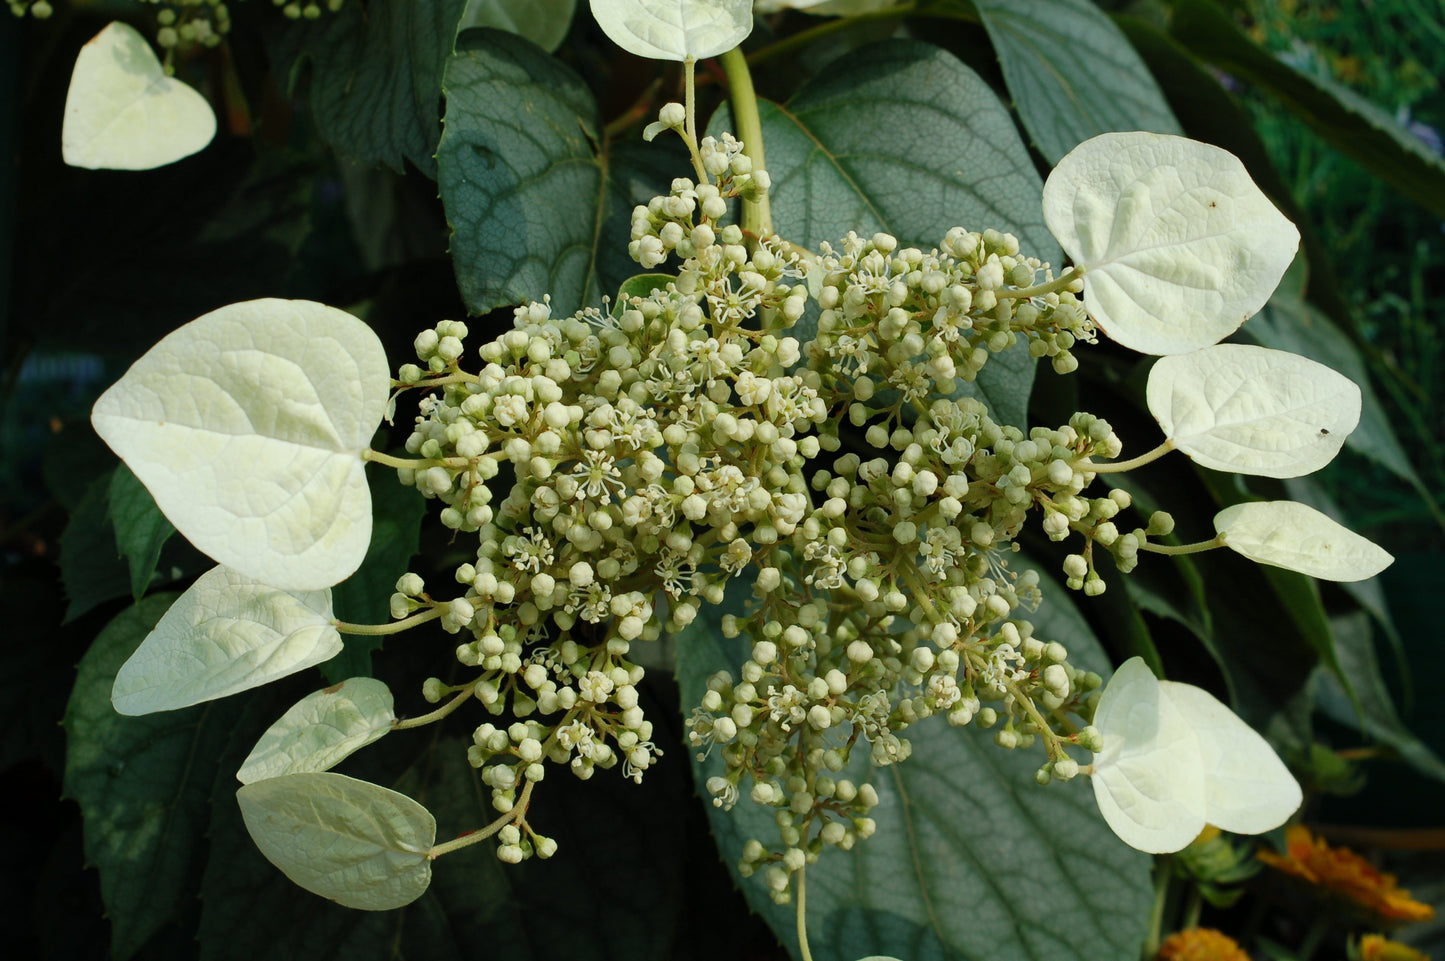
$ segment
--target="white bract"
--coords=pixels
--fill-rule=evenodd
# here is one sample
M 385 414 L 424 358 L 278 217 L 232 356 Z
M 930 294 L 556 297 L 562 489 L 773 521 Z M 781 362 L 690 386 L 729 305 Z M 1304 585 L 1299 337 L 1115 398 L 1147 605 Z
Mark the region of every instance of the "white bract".
M 1238 504 L 1219 512 L 1214 519 L 1214 525 L 1225 546 L 1257 562 L 1285 568 L 1321 579 L 1336 581 L 1356 581 L 1376 576 L 1393 562 L 1393 556 L 1376 544 L 1346 528 L 1314 508 L 1294 501 L 1270 501 Z
M 323 662 L 340 652 L 344 643 L 334 625 L 329 590 L 294 593 L 271 587 L 230 569 L 218 566 L 200 577 L 163 615 L 153 630 L 120 669 L 113 684 L 112 703 L 120 714 L 137 715 L 181 708 L 246 690 Z
M 200 151 L 213 140 L 217 127 L 215 115 L 203 95 L 180 81 L 167 76 L 151 47 L 132 26 L 115 21 L 86 43 L 76 59 L 66 101 L 62 132 L 62 157 L 68 165 L 93 169 L 143 170 L 163 166 Z
M 349 755 L 387 734 L 396 720 L 391 692 L 382 681 L 358 676 L 309 695 L 292 707 L 263 734 L 238 771 L 237 778 L 244 784 L 289 774 L 326 771 Z
M 424 807 L 400 793 L 332 772 L 290 774 L 255 782 L 238 789 L 237 798 L 249 834 L 267 859 L 301 887 L 348 907 L 369 910 L 388 910 L 409 904 L 424 892 L 430 881 L 430 851 L 435 841 L 436 821 Z
M 342 311 L 313 302 L 264 299 L 222 307 L 174 331 L 143 356 L 95 403 L 91 418 L 96 431 L 148 488 L 168 520 L 201 551 L 258 581 L 301 590 L 330 587 L 353 573 L 363 560 L 371 538 L 371 505 L 362 456 L 385 411 L 391 380 L 381 342 L 366 324 Z
M 1101 697 L 1093 722 L 1104 742 L 1094 759 L 1092 780 L 1097 803 L 1109 827 L 1130 846 L 1153 854 L 1182 850 L 1208 823 L 1235 833 L 1257 834 L 1281 825 L 1297 809 L 1303 798 L 1298 784 L 1264 739 L 1210 694 L 1192 685 L 1158 681 L 1142 659 L 1135 657 L 1120 666 Z
M 1137 132 L 1102 134 L 1079 145 L 1058 163 L 1043 188 L 1045 223 L 1084 277 L 1084 304 L 1100 329 L 1119 343 L 1144 353 L 1173 354 L 1210 346 L 1234 331 L 1266 302 L 1291 261 L 1298 244 L 1298 232 L 1253 183 L 1241 162 L 1225 150 L 1181 137 Z
M 1296 477 L 1315 471 L 1332 460 L 1360 419 L 1361 392 L 1353 382 L 1330 368 L 1292 353 L 1245 345 L 1223 344 L 1158 360 L 1149 374 L 1147 404 L 1173 446 L 1208 468 L 1274 477 Z
M 843 16 L 855 16 L 898 5 L 903 0 L 756 0 L 754 7 L 758 13 L 770 13 L 785 9 L 795 9 L 816 15 Z
M 678 61 L 699 60 L 719 55 L 739 45 L 751 32 L 753 21 L 752 0 L 590 0 L 593 15 L 610 39 L 625 50 L 646 58 Z

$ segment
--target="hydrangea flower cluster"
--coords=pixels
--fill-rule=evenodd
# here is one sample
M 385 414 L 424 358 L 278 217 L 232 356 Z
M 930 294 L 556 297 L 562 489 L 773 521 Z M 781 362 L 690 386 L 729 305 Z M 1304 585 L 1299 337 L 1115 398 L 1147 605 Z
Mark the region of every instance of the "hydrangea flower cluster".
M 179 530 L 221 564 L 182 596 L 117 675 L 112 702 L 124 714 L 168 710 L 253 687 L 336 655 L 343 634 L 389 634 L 435 622 L 452 640 L 465 680 L 427 679 L 421 694 L 436 710 L 400 721 L 384 683 L 357 677 L 303 699 L 270 728 L 242 767 L 238 804 L 261 851 L 302 886 L 348 905 L 379 910 L 407 903 L 426 890 L 433 858 L 496 836 L 502 861 L 551 856 L 557 847 L 527 820 L 531 796 L 552 762 L 585 779 L 603 768 L 640 781 L 662 755 L 640 703 L 634 646 L 714 620 L 747 651 L 737 671 L 714 674 L 688 721 L 689 746 L 724 763 L 704 787 L 718 807 L 755 802 L 773 810 L 777 836 L 747 843 L 740 868 L 786 902 L 826 847 L 849 848 L 874 833 L 878 794 L 856 770 L 907 761 L 910 726 L 923 721 L 990 728 L 1002 749 L 1041 748 L 1040 784 L 1090 774 L 1104 817 L 1123 840 L 1146 851 L 1178 850 L 1207 823 L 1250 834 L 1280 825 L 1299 804 L 1299 788 L 1265 742 L 1211 696 L 1126 663 L 1107 687 L 1029 621 L 1041 595 L 1039 575 L 1013 560 L 1026 525 L 1080 545 L 1062 564 L 1069 588 L 1100 594 L 1096 549 L 1128 573 L 1143 554 L 1230 548 L 1258 561 L 1346 581 L 1372 575 L 1391 560 L 1382 550 L 1299 503 L 1243 503 L 1220 512 L 1212 541 L 1163 546 L 1174 522 L 1163 512 L 1131 524 L 1126 492 L 1088 493 L 1100 473 L 1126 471 L 1175 449 L 1208 467 L 1279 477 L 1307 474 L 1332 458 L 1360 417 L 1359 390 L 1336 373 L 1291 354 L 1217 343 L 1265 300 L 1288 263 L 1298 236 L 1227 153 L 1177 137 L 1111 133 L 1086 142 L 1058 164 L 1042 191 L 1045 218 L 1074 265 L 1058 275 L 1003 231 L 954 229 L 926 252 L 881 233 L 806 252 L 766 229 L 749 234 L 727 216 L 765 202 L 770 179 L 734 137 L 695 139 L 692 104 L 664 106 L 648 135 L 675 129 L 688 144 L 695 173 L 633 212 L 629 252 L 646 270 L 612 303 L 558 319 L 546 299 L 516 308 L 511 329 L 467 353 L 468 325 L 448 319 L 422 332 L 394 381 L 377 338 L 356 318 L 317 303 L 263 300 L 221 308 L 166 337 L 97 402 L 92 420 Z M 1004 425 L 967 387 L 995 354 L 1018 347 L 1066 374 L 1099 331 L 1127 345 L 1169 354 L 1151 370 L 1147 402 L 1166 440 L 1129 461 L 1110 424 L 1081 411 L 1060 427 Z M 343 624 L 332 615 L 329 588 L 358 570 L 372 533 L 366 463 L 384 464 L 438 505 L 440 523 L 478 545 L 444 590 L 409 572 L 396 582 L 389 625 Z M 467 749 L 499 815 L 490 825 L 440 844 L 432 816 L 412 799 L 328 770 L 380 736 L 440 720 L 474 701 L 487 713 Z M 697 31 L 658 27 L 661 8 L 610 5 L 603 28 L 645 34 L 636 52 L 684 60 L 732 48 L 752 23 L 747 3 L 728 1 Z M 404 457 L 369 448 L 396 389 L 422 392 Z M 743 598 L 726 617 L 703 609 Z M 816 298 L 816 329 L 802 322 Z

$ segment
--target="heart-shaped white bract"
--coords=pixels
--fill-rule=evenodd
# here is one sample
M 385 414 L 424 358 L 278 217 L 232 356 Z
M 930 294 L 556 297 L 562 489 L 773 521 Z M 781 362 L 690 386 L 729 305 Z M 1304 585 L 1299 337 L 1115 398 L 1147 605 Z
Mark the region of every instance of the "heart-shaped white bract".
M 1257 562 L 1288 569 L 1325 580 L 1349 582 L 1371 578 L 1393 563 L 1393 556 L 1369 540 L 1344 527 L 1316 509 L 1295 501 L 1269 501 L 1238 504 L 1219 512 L 1214 519 L 1215 528 L 1226 546 Z
M 1146 354 L 1176 354 L 1212 345 L 1228 335 L 1265 304 L 1293 258 L 1299 239 L 1297 230 L 1258 189 L 1238 159 L 1223 149 L 1176 136 L 1134 132 L 1102 134 L 1082 143 L 1062 159 L 1049 176 L 1043 190 L 1043 212 L 1047 226 L 1084 277 L 1084 305 L 1101 330 L 1118 343 Z
M 202 576 L 173 604 L 118 672 L 113 685 L 112 704 L 121 715 L 138 715 L 181 708 L 250 689 L 326 661 L 341 651 L 343 643 L 334 625 L 329 589 L 295 593 L 268 586 L 233 570 L 218 566 Z
M 422 805 L 400 793 L 332 772 L 290 774 L 259 781 L 239 788 L 236 796 L 247 830 L 262 853 L 291 880 L 307 890 L 348 907 L 366 910 L 389 910 L 407 905 L 423 894 L 430 882 L 430 852 L 435 840 L 436 821 Z
M 392 730 L 395 719 L 392 694 L 384 683 L 373 678 L 357 677 L 309 695 L 293 706 L 263 734 L 238 771 L 237 778 L 244 784 L 288 774 L 325 771 L 359 749 L 377 740 Z
M 1147 404 L 1173 446 L 1206 467 L 1218 470 L 1275 477 L 1296 477 L 1316 471 L 1333 459 L 1360 420 L 1361 392 L 1352 381 L 1330 368 L 1294 354 L 1250 345 L 1224 344 L 1160 359 L 1151 370 L 1147 390 Z
M 93 169 L 145 170 L 166 165 L 200 151 L 213 140 L 217 127 L 215 114 L 202 94 L 166 74 L 152 49 L 138 31 L 123 22 L 113 22 L 88 42 L 78 54 L 67 95 L 62 131 L 62 157 L 68 165 Z
M 1153 854 L 1182 850 L 1208 823 L 1238 833 L 1262 833 L 1280 825 L 1297 809 L 1303 798 L 1297 783 L 1263 738 L 1206 691 L 1189 685 L 1158 681 L 1142 659 L 1135 657 L 1120 666 L 1101 697 L 1093 721 L 1104 742 L 1094 759 L 1092 780 L 1097 803 L 1109 827 L 1130 846 Z
M 593 16 L 612 41 L 629 52 L 646 58 L 677 61 L 698 60 L 719 55 L 739 45 L 751 32 L 753 21 L 752 0 L 590 0 Z
M 371 538 L 371 505 L 362 456 L 384 415 L 391 380 L 381 342 L 367 325 L 343 311 L 312 302 L 265 299 L 222 307 L 174 331 L 143 356 L 95 403 L 91 418 L 96 431 L 149 489 L 162 512 L 191 543 L 221 563 L 268 584 L 302 590 L 330 587 L 353 573 L 363 560 Z
M 771 13 L 786 9 L 797 9 L 814 15 L 837 16 L 856 16 L 898 5 L 903 0 L 755 0 L 754 9 L 759 13 Z

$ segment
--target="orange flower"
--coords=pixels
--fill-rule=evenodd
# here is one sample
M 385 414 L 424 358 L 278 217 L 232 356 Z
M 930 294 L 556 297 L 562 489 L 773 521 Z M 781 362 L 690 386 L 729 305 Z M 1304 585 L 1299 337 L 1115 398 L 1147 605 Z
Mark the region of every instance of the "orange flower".
M 1413 900 L 1407 891 L 1398 887 L 1395 876 L 1380 872 L 1363 858 L 1346 848 L 1332 848 L 1300 825 L 1291 825 L 1286 832 L 1287 855 L 1282 856 L 1268 849 L 1261 849 L 1256 856 L 1265 863 L 1339 895 L 1382 918 L 1400 921 L 1421 921 L 1434 917 L 1434 909 L 1429 905 Z
M 1362 937 L 1359 944 L 1359 956 L 1362 961 L 1431 961 L 1428 956 L 1417 950 L 1401 943 L 1389 940 L 1378 934 L 1367 934 Z
M 1160 946 L 1155 961 L 1250 961 L 1249 957 L 1235 941 L 1218 930 L 1203 928 L 1193 928 L 1171 934 Z

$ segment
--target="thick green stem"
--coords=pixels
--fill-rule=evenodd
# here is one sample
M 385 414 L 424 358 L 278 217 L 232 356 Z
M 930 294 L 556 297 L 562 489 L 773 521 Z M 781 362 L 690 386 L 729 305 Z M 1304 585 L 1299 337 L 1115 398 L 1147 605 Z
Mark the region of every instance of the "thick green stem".
M 1170 856 L 1166 855 L 1157 859 L 1154 866 L 1155 872 L 1154 898 L 1151 908 L 1147 941 L 1145 945 L 1143 956 L 1151 959 L 1157 954 L 1163 935 L 1163 924 L 1172 875 L 1172 862 Z
M 738 47 L 721 55 L 720 61 L 729 84 L 729 100 L 736 136 L 743 142 L 744 152 L 752 161 L 754 170 L 766 170 L 763 138 L 758 103 L 747 60 Z M 760 238 L 772 233 L 770 206 L 767 192 L 761 192 L 756 201 L 743 200 L 741 225 L 744 231 Z
M 354 624 L 337 620 L 333 621 L 333 625 L 340 632 L 346 634 L 376 636 L 396 634 L 419 625 L 441 617 L 443 612 L 441 607 L 434 607 L 425 611 L 391 623 L 376 625 Z
M 463 688 L 450 700 L 439 708 L 426 714 L 412 718 L 397 721 L 393 723 L 392 730 L 404 730 L 423 726 L 443 719 L 458 708 L 473 694 L 477 682 L 474 681 Z

